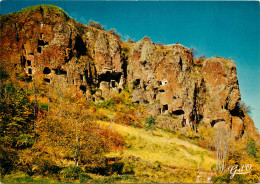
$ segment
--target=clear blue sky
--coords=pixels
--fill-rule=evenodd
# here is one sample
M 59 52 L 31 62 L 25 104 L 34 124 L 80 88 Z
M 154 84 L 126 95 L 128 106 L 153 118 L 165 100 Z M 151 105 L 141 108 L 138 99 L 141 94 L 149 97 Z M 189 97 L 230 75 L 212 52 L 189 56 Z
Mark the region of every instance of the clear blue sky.
M 53 4 L 59 6 L 64 10 L 73 18 L 80 22 L 87 24 L 90 19 L 100 22 L 107 29 L 116 28 L 117 32 L 121 33 L 125 40 L 128 35 L 137 41 L 141 39 L 145 36 L 149 36 L 153 42 L 161 42 L 164 44 L 169 44 L 178 42 L 189 48 L 194 47 L 199 51 L 198 55 L 206 55 L 206 57 L 220 56 L 227 58 L 231 57 L 236 63 L 242 99 L 245 103 L 253 108 L 251 116 L 254 120 L 256 126 L 260 131 L 260 31 L 260 5 L 258 1 L 244 2 L 220 2 L 190 1 L 178 2 L 170 1 L 160 2 L 156 1 L 152 2 L 128 1 L 129 2 L 85 1 L 23 1 L 25 0 L 17 1 L 5 0 L 0 3 L 0 14 L 6 14 L 14 11 L 18 11 L 26 7 L 38 4 Z

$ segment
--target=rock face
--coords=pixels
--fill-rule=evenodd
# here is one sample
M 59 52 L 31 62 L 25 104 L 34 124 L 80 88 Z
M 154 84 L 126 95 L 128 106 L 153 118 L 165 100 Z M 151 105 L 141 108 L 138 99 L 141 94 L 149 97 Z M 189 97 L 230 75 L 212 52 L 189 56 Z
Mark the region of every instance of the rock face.
M 142 104 L 148 104 L 150 114 L 159 116 L 167 114 L 173 116 L 175 128 L 188 127 L 195 129 L 197 124 L 201 123 L 213 127 L 224 127 L 231 130 L 234 137 L 241 137 L 247 131 L 253 132 L 254 136 L 259 136 L 252 120 L 241 109 L 239 105 L 241 99 L 235 65 L 234 61 L 218 57 L 201 60 L 199 63 L 194 61 L 192 52 L 187 48 L 178 44 L 167 46 L 157 46 L 147 37 L 134 44 L 127 44 L 114 35 L 104 31 L 76 22 L 60 9 L 54 6 L 41 5 L 25 9 L 19 12 L 1 16 L 1 34 L 0 41 L 1 47 L 0 52 L 1 66 L 7 68 L 23 68 L 29 77 L 44 81 L 53 86 L 61 84 L 74 85 L 81 89 L 88 99 L 96 101 L 103 100 L 119 93 L 123 90 L 126 84 L 132 89 L 132 102 Z

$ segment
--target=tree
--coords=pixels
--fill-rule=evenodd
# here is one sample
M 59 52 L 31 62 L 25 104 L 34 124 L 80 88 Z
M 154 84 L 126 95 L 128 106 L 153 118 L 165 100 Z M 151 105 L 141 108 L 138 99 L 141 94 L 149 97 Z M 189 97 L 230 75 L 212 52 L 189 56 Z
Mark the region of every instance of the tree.
M 110 134 L 104 132 L 104 128 L 100 128 L 96 122 L 95 123 L 93 112 L 89 109 L 88 104 L 84 98 L 83 94 L 79 90 L 75 88 L 71 90 L 65 87 L 63 91 L 58 95 L 54 92 L 52 92 L 53 96 L 51 96 L 52 101 L 50 104 L 50 109 L 49 114 L 45 117 L 43 117 L 37 121 L 37 126 L 36 131 L 39 135 L 39 139 L 35 147 L 39 148 L 40 147 L 45 149 L 40 152 L 48 152 L 49 155 L 54 154 L 58 158 L 73 160 L 76 167 L 80 164 L 85 163 L 92 164 L 101 163 L 104 159 L 104 153 L 110 150 L 111 142 L 113 143 L 119 140 L 119 144 L 123 143 L 116 137 L 111 137 Z M 52 150 L 51 152 L 47 150 Z
M 33 127 L 33 109 L 31 104 L 28 100 L 26 95 L 22 88 L 15 86 L 12 82 L 8 82 L 2 86 L 0 96 L 0 146 L 1 144 L 0 153 L 0 159 L 1 173 L 4 174 L 10 171 L 15 168 L 15 164 L 17 163 L 18 159 L 18 150 L 29 148 L 33 145 L 34 140 Z
M 214 141 L 215 145 L 216 151 L 217 156 L 216 167 L 218 171 L 223 172 L 224 170 L 226 165 L 225 165 L 227 157 L 229 152 L 230 142 L 230 136 L 231 138 L 230 130 L 226 129 L 227 128 L 222 128 L 218 127 L 215 131 Z

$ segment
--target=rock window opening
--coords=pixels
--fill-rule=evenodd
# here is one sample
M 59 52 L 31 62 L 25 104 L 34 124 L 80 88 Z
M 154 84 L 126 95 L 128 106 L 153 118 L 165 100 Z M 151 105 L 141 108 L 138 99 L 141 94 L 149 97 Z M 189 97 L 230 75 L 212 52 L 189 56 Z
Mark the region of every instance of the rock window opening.
M 145 61 L 141 62 L 141 63 L 143 66 L 144 68 L 147 63 L 146 59 Z
M 134 86 L 134 87 L 138 87 L 140 84 L 140 79 L 137 79 L 133 82 Z
M 44 42 L 43 40 L 38 40 L 38 46 L 43 46 L 48 45 L 48 42 Z
M 83 75 L 80 74 L 80 80 L 83 81 L 84 77 L 83 79 Z
M 167 105 L 163 105 L 162 113 L 166 112 L 167 110 L 168 112 L 168 105 L 166 104 Z
M 42 48 L 41 47 L 37 47 L 38 54 L 39 53 L 43 52 L 42 51 Z
M 80 90 L 82 90 L 85 94 L 86 92 L 86 87 L 82 85 L 80 86 Z
M 87 50 L 85 45 L 84 42 L 80 36 L 81 35 L 77 35 L 75 40 L 75 44 L 74 48 L 77 52 L 77 57 L 79 57 L 83 55 L 86 55 Z
M 179 63 L 179 64 L 181 68 L 181 71 L 183 66 L 182 60 L 181 57 Z
M 115 84 L 116 81 L 115 80 L 111 80 L 111 87 L 114 88 L 116 87 L 116 82 Z
M 27 60 L 27 66 L 31 66 L 31 61 L 29 60 Z
M 162 93 L 166 91 L 162 89 L 158 91 Z
M 121 87 L 119 90 L 119 93 L 123 92 L 122 91 Z
M 153 97 L 153 99 L 156 99 L 156 94 L 154 94 Z
M 108 82 L 109 82 L 109 83 L 113 80 L 118 83 L 120 82 L 120 80 L 122 73 L 116 73 L 118 72 L 112 73 L 111 74 L 108 70 L 105 74 L 102 74 L 98 76 L 98 79 L 99 83 L 104 82 L 102 81 Z
M 183 115 L 184 113 L 184 111 L 182 110 L 177 110 L 172 112 L 173 115 L 178 115 L 176 116 L 180 115 Z
M 51 73 L 51 69 L 47 67 L 45 67 L 43 71 L 43 74 L 50 74 Z
M 216 119 L 218 120 L 214 120 L 210 123 L 212 127 L 217 123 L 222 121 L 226 121 L 223 119 Z
M 30 74 L 32 74 L 32 69 L 30 67 L 28 70 L 29 75 Z
M 50 79 L 46 78 L 44 78 L 44 82 L 45 81 L 48 83 L 50 83 Z

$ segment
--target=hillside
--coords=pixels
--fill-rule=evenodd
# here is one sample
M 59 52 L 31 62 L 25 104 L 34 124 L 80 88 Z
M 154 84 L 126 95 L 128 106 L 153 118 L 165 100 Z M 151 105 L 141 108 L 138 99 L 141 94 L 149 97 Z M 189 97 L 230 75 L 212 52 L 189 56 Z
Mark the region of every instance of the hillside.
M 257 148 L 260 144 L 260 136 L 253 121 L 247 113 L 247 106 L 241 102 L 241 98 L 235 64 L 232 60 L 219 57 L 197 59 L 191 50 L 180 44 L 167 45 L 155 44 L 147 36 L 137 42 L 121 40 L 120 35 L 113 30 L 107 31 L 98 23 L 90 22 L 87 26 L 75 21 L 60 8 L 47 5 L 39 5 L 6 15 L 1 15 L 0 57 L 1 77 L 1 127 L 2 158 L 1 173 L 6 176 L 4 181 L 15 181 L 11 171 L 23 171 L 22 178 L 28 177 L 35 182 L 32 176 L 42 176 L 48 180 L 48 176 L 56 181 L 74 181 L 106 182 L 137 182 L 204 182 L 222 176 L 228 164 L 243 164 L 249 161 L 254 167 L 252 174 L 242 181 L 258 181 L 259 156 Z M 25 159 L 26 155 L 31 155 L 33 160 Z M 117 172 L 111 178 L 107 175 Z M 113 165 L 117 170 L 110 170 Z M 227 164 L 221 165 L 220 161 Z M 240 181 L 238 176 L 236 181 Z

